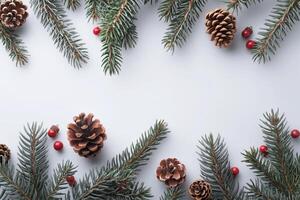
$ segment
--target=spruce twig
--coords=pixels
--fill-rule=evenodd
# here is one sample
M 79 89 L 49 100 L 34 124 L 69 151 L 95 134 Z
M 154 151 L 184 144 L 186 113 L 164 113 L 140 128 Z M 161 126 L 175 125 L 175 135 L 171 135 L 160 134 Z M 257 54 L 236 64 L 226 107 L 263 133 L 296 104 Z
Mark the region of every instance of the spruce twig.
M 80 8 L 81 3 L 80 0 L 63 0 L 65 5 L 66 5 L 67 8 L 72 10 L 75 11 L 79 6 Z
M 168 188 L 160 198 L 160 200 L 179 200 L 183 199 L 184 195 L 184 191 L 182 187 L 180 186 L 173 188 Z
M 87 50 L 73 27 L 72 28 L 73 24 L 69 21 L 71 20 L 66 19 L 66 11 L 64 10 L 62 2 L 59 0 L 30 0 L 31 7 L 33 8 L 35 14 L 39 18 L 45 29 L 47 29 L 52 37 L 54 43 L 57 47 L 63 54 L 68 60 L 70 64 L 76 68 L 80 68 L 83 64 L 87 63 L 88 57 Z
M 100 19 L 101 19 L 101 15 L 106 12 L 106 8 L 111 0 L 85 0 L 85 4 L 86 14 L 88 18 L 88 20 L 97 21 Z
M 248 8 L 249 7 L 252 5 L 263 2 L 263 0 L 226 0 L 226 2 L 228 9 L 232 9 L 233 11 L 237 11 L 237 12 L 241 10 L 244 7 Z
M 10 58 L 15 62 L 17 66 L 22 66 L 28 63 L 28 52 L 25 47 L 23 42 L 18 35 L 11 30 L 5 27 L 0 23 L 0 37 L 2 41 L 2 43 L 5 47 L 6 49 L 9 53 Z
M 257 38 L 257 43 L 255 47 L 252 52 L 253 52 L 253 60 L 264 63 L 271 60 L 271 54 L 275 54 L 277 49 L 280 45 L 279 43 L 284 40 L 284 38 L 287 34 L 287 32 L 291 30 L 296 21 L 299 21 L 300 5 L 300 0 L 277 0 L 277 3 L 273 9 L 268 19 L 266 20 L 265 27 L 257 34 L 261 37 Z

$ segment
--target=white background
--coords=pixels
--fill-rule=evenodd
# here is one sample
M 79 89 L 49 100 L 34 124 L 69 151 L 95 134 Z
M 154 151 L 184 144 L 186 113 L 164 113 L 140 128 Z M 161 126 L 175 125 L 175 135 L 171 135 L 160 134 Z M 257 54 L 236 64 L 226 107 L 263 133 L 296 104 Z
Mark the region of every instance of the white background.
M 197 140 L 206 133 L 220 133 L 227 142 L 232 164 L 240 167 L 241 172 L 239 178 L 243 185 L 253 175 L 241 161 L 243 159 L 240 152 L 252 146 L 262 145 L 262 136 L 258 123 L 263 113 L 277 107 L 286 114 L 291 128 L 300 128 L 299 116 L 300 112 L 299 76 L 300 72 L 299 42 L 300 26 L 296 25 L 293 32 L 289 33 L 278 52 L 271 62 L 264 65 L 253 63 L 239 32 L 248 25 L 252 25 L 256 31 L 262 26 L 273 4 L 269 1 L 243 11 L 238 17 L 238 34 L 231 49 L 219 49 L 214 46 L 205 32 L 204 21 L 205 13 L 224 4 L 209 2 L 183 48 L 177 49 L 173 55 L 164 49 L 161 40 L 167 27 L 158 17 L 156 8 L 149 6 L 142 7 L 137 24 L 139 37 L 137 48 L 123 52 L 124 61 L 120 75 L 111 77 L 104 75 L 100 66 L 101 62 L 100 55 L 101 44 L 91 31 L 95 25 L 87 21 L 83 8 L 68 14 L 89 49 L 90 62 L 83 69 L 77 70 L 70 66 L 56 48 L 48 34 L 30 10 L 30 17 L 20 33 L 26 44 L 31 55 L 29 64 L 23 68 L 16 68 L 4 48 L 0 48 L 0 111 L 1 143 L 7 144 L 13 151 L 13 159 L 16 160 L 19 133 L 27 122 L 35 121 L 44 123 L 45 127 L 58 123 L 62 130 L 58 138 L 66 144 L 62 153 L 55 152 L 52 148 L 53 141 L 49 138 L 49 156 L 52 167 L 62 160 L 70 159 L 79 166 L 77 178 L 93 167 L 99 167 L 134 141 L 158 119 L 163 119 L 167 121 L 172 132 L 151 158 L 150 162 L 143 170 L 140 177 L 151 188 L 156 200 L 162 192 L 165 186 L 156 180 L 155 170 L 160 160 L 169 157 L 176 157 L 186 165 L 188 177 L 187 184 L 199 177 L 200 172 L 196 152 Z M 107 130 L 108 137 L 103 150 L 96 159 L 90 160 L 78 157 L 67 143 L 66 127 L 79 112 L 91 112 L 102 121 Z M 296 147 L 300 151 L 300 140 L 295 143 Z

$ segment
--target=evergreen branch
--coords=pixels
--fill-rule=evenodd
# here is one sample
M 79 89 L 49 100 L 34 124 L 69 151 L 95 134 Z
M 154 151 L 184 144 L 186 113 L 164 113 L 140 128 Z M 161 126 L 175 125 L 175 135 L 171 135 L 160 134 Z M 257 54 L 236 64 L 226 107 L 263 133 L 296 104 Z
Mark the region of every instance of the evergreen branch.
M 226 2 L 228 9 L 232 9 L 234 11 L 238 11 L 242 9 L 244 7 L 248 8 L 253 5 L 259 3 L 263 2 L 263 0 L 226 0 Z
M 271 186 L 275 186 L 277 189 L 281 189 L 285 187 L 282 182 L 279 181 L 279 178 L 275 172 L 275 170 L 271 163 L 271 162 L 261 155 L 257 149 L 251 147 L 250 151 L 245 151 L 245 153 L 243 153 L 243 155 L 245 159 L 243 162 L 247 163 L 247 165 L 250 169 L 254 171 L 255 174 L 259 177 L 266 183 Z
M 28 187 L 32 188 L 30 192 L 31 197 L 36 197 L 42 199 L 46 197 L 40 196 L 45 194 L 47 178 L 48 178 L 48 161 L 46 156 L 47 152 L 46 142 L 47 140 L 46 130 L 42 128 L 42 124 L 38 125 L 36 122 L 31 125 L 27 124 L 28 125 L 24 129 L 25 134 L 21 134 L 20 136 L 19 151 L 18 155 L 19 161 L 18 167 L 19 167 L 18 171 L 28 182 Z
M 275 113 L 273 110 L 269 113 L 264 114 L 264 118 L 265 119 L 261 120 L 262 124 L 261 126 L 264 136 L 264 140 L 269 148 L 269 158 L 272 164 L 277 171 L 281 175 L 278 177 L 284 187 L 283 190 L 287 193 L 293 193 L 297 187 L 295 184 L 294 163 L 294 152 L 291 145 L 291 140 L 289 136 L 289 130 L 287 127 L 287 123 L 284 115 L 280 115 L 278 109 Z M 280 190 L 280 188 L 277 189 Z
M 18 178 L 19 177 L 14 178 L 14 170 L 13 166 L 10 165 L 0 164 L 0 187 L 2 190 L 2 192 L 0 198 L 1 200 L 12 199 L 16 199 L 31 200 L 31 199 L 28 193 L 24 190 L 24 186 L 18 184 L 18 182 L 16 178 Z
M 68 188 L 66 181 L 66 177 L 74 174 L 75 172 L 75 168 L 72 162 L 68 161 L 66 162 L 61 163 L 63 164 L 58 164 L 57 169 L 55 169 L 53 175 L 53 179 L 50 184 L 49 189 L 47 193 L 46 199 L 48 200 L 57 199 L 62 199 L 63 195 L 64 197 L 65 195 L 62 191 Z
M 291 30 L 296 21 L 299 21 L 300 5 L 300 0 L 277 0 L 277 3 L 273 9 L 271 15 L 270 13 L 269 19 L 266 20 L 265 27 L 258 33 L 261 37 L 257 38 L 257 43 L 253 51 L 253 61 L 263 62 L 270 61 L 271 57 L 270 53 L 274 55 L 276 51 L 280 46 L 280 41 L 283 41 L 285 36 L 287 35 L 287 32 Z
M 227 149 L 225 144 L 219 135 L 216 140 L 211 133 L 210 135 L 203 137 L 199 142 L 200 146 L 198 146 L 199 151 L 198 156 L 199 154 L 199 159 L 201 170 L 201 174 L 204 180 L 208 181 L 211 184 L 212 188 L 213 199 L 234 200 L 242 200 L 243 196 L 242 192 L 239 192 L 238 186 L 235 181 L 230 169 L 229 157 Z
M 45 29 L 47 29 L 53 39 L 54 43 L 57 47 L 63 54 L 68 60 L 68 62 L 76 68 L 80 68 L 83 64 L 87 63 L 88 57 L 87 50 L 79 37 L 78 33 L 76 33 L 75 28 L 71 27 L 74 25 L 69 21 L 71 20 L 66 19 L 66 11 L 64 10 L 62 2 L 59 0 L 30 0 L 31 7 L 33 8 L 35 14 L 39 18 Z
M 9 53 L 10 58 L 15 62 L 17 66 L 22 66 L 28 63 L 28 52 L 25 47 L 23 42 L 18 35 L 11 30 L 5 27 L 0 23 L 0 39 L 2 40 L 2 44 L 4 45 L 6 49 Z
M 146 200 L 151 198 L 152 197 L 153 197 L 150 192 L 150 188 L 145 187 L 143 183 L 133 183 L 129 182 L 130 183 L 125 183 L 129 185 L 125 185 L 127 186 L 123 188 L 120 187 L 118 191 L 114 194 L 111 194 L 111 195 L 110 199 L 113 200 L 117 199 L 130 200 Z
M 180 186 L 173 188 L 168 188 L 160 198 L 160 200 L 179 200 L 183 198 L 184 196 L 184 191 L 182 187 Z
M 160 5 L 158 10 L 160 19 L 164 19 L 165 22 L 170 22 L 171 20 L 175 15 L 177 10 L 176 9 L 179 5 L 178 6 L 179 1 L 177 0 L 163 0 Z
M 177 46 L 181 47 L 184 43 L 189 33 L 191 33 L 192 29 L 193 26 L 199 17 L 200 13 L 205 5 L 207 1 L 208 0 L 180 0 L 177 5 L 176 11 L 174 15 L 170 21 L 170 24 L 166 33 L 162 41 L 164 45 L 164 47 L 168 50 L 174 51 L 175 47 Z M 165 9 L 160 8 L 163 10 Z
M 80 0 L 63 0 L 65 5 L 66 5 L 67 8 L 72 10 L 75 11 L 79 6 L 80 8 L 81 3 Z
M 85 8 L 87 11 L 86 16 L 87 14 L 88 20 L 97 21 L 98 21 L 106 10 L 106 6 L 107 7 L 109 2 L 107 2 L 112 0 L 85 0 Z
M 110 75 L 119 73 L 122 60 L 121 55 L 121 49 L 122 41 L 125 37 L 131 27 L 139 8 L 140 0 L 122 0 L 118 1 L 113 1 L 107 8 L 107 13 L 103 17 L 101 27 L 103 27 L 102 35 L 100 35 L 103 46 L 102 51 L 102 57 L 103 59 L 102 66 L 105 73 L 109 73 Z
M 126 49 L 130 48 L 134 48 L 136 45 L 138 36 L 137 35 L 136 27 L 134 23 L 132 21 L 132 26 L 130 26 L 130 27 L 127 31 L 127 32 L 124 37 L 122 41 L 122 47 L 124 47 Z

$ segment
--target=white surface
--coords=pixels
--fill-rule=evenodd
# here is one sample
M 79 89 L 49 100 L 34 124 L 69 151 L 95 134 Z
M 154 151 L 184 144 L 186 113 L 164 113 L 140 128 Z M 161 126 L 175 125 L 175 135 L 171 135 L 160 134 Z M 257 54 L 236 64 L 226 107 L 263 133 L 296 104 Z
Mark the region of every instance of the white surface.
M 157 18 L 157 10 L 149 6 L 142 8 L 137 25 L 139 36 L 137 47 L 124 53 L 124 61 L 120 75 L 112 77 L 104 76 L 100 67 L 100 42 L 90 33 L 94 25 L 86 20 L 83 9 L 69 15 L 88 47 L 90 59 L 89 64 L 79 71 L 72 68 L 54 46 L 51 39 L 31 11 L 29 19 L 22 31 L 23 38 L 31 55 L 30 62 L 25 68 L 16 68 L 9 58 L 4 48 L 0 47 L 0 83 L 1 143 L 7 143 L 13 150 L 15 160 L 19 133 L 25 123 L 34 121 L 43 122 L 46 127 L 58 123 L 62 129 L 62 134 L 57 138 L 65 142 L 64 152 L 60 154 L 51 149 L 52 143 L 49 139 L 51 166 L 64 159 L 69 159 L 79 166 L 79 176 L 93 167 L 100 166 L 134 141 L 158 119 L 166 120 L 172 133 L 162 144 L 149 163 L 142 171 L 141 178 L 152 190 L 157 199 L 165 187 L 155 179 L 155 170 L 160 160 L 169 157 L 176 157 L 187 166 L 188 183 L 199 177 L 200 172 L 196 153 L 195 155 L 197 140 L 206 133 L 220 133 L 225 139 L 229 147 L 232 164 L 240 167 L 241 171 L 239 178 L 244 184 L 252 174 L 241 161 L 242 157 L 240 152 L 252 146 L 259 146 L 262 142 L 262 137 L 258 123 L 263 112 L 278 108 L 285 112 L 291 127 L 300 127 L 299 115 L 300 111 L 299 76 L 300 72 L 299 61 L 299 41 L 300 27 L 296 26 L 283 43 L 277 54 L 270 63 L 263 65 L 252 63 L 250 54 L 244 47 L 244 42 L 239 35 L 241 28 L 251 24 L 256 31 L 264 22 L 265 18 L 271 9 L 272 3 L 268 1 L 244 12 L 238 16 L 239 32 L 231 49 L 226 50 L 215 48 L 204 29 L 204 16 L 207 11 L 223 5 L 209 2 L 184 47 L 178 50 L 172 55 L 164 50 L 161 41 L 167 26 Z M 76 155 L 67 143 L 65 132 L 67 124 L 72 121 L 72 117 L 81 112 L 91 112 L 101 119 L 107 129 L 108 137 L 103 152 L 94 160 L 87 160 Z M 296 144 L 300 150 L 300 140 Z

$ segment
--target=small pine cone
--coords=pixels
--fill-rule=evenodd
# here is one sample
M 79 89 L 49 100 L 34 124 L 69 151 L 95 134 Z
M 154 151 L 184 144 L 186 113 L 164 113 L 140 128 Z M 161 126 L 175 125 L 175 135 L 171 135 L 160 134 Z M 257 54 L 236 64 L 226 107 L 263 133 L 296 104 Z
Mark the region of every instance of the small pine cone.
M 11 154 L 10 150 L 7 145 L 3 144 L 0 144 L 0 163 L 4 162 L 3 161 L 7 163 L 10 159 L 11 158 Z
M 159 180 L 165 183 L 168 187 L 173 188 L 181 184 L 185 181 L 186 174 L 185 170 L 186 171 L 185 165 L 181 163 L 175 158 L 169 158 L 161 161 L 159 166 L 156 171 L 156 175 Z
M 236 18 L 228 11 L 221 9 L 217 9 L 207 14 L 206 19 L 206 23 L 207 31 L 211 36 L 211 41 L 214 41 L 216 46 L 221 47 L 225 47 L 225 48 L 229 47 L 234 38 L 234 36 L 236 32 Z
M 72 123 L 68 125 L 68 139 L 75 152 L 79 154 L 81 156 L 86 157 L 95 156 L 97 152 L 99 152 L 102 148 L 104 144 L 104 140 L 106 139 L 106 133 L 105 129 L 98 119 L 93 120 L 94 115 L 92 114 L 85 115 L 85 113 L 81 113 L 79 116 L 75 116 L 73 119 L 75 123 Z
M 9 28 L 14 28 L 22 26 L 25 22 L 28 16 L 27 7 L 28 6 L 24 5 L 22 1 L 18 0 L 5 0 L 0 6 L 0 20 L 3 25 Z
M 202 180 L 196 180 L 198 181 L 194 181 L 189 187 L 189 193 L 190 197 L 194 200 L 207 200 L 211 199 L 212 189 L 210 184 Z

